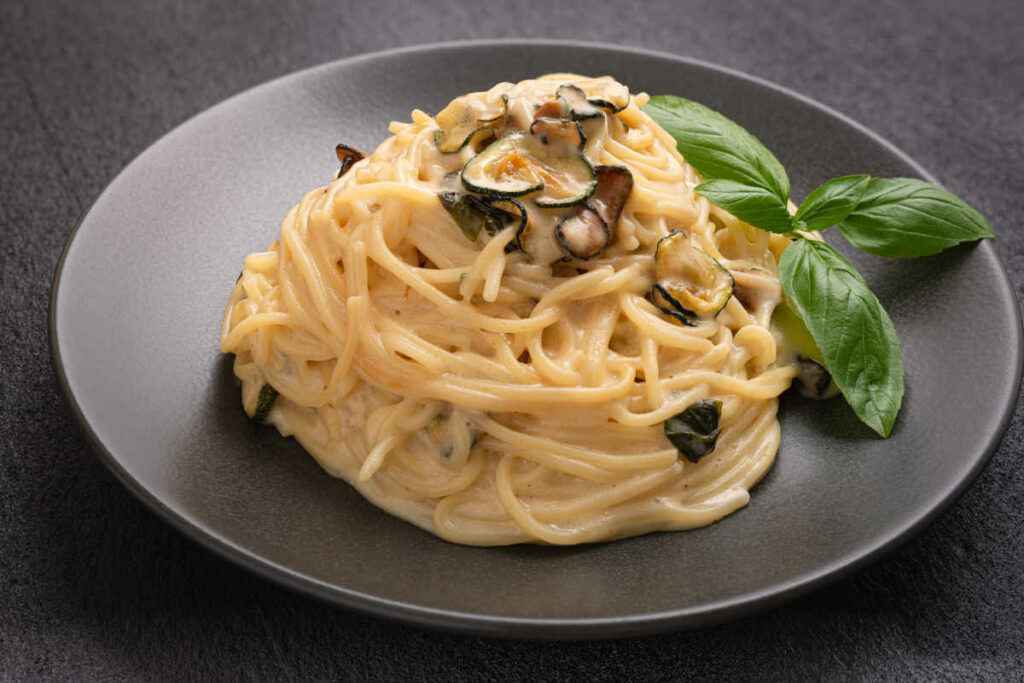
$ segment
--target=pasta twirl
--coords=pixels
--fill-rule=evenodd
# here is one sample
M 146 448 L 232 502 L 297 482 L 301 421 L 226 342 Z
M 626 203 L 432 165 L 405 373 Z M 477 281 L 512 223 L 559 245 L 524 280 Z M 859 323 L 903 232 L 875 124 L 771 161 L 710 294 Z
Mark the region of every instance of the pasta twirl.
M 647 96 L 627 93 L 621 107 L 595 107 L 580 124 L 582 152 L 591 165 L 628 169 L 633 185 L 602 250 L 586 259 L 562 252 L 572 235 L 550 243 L 554 258 L 526 248 L 521 230 L 511 223 L 471 236 L 437 197 L 440 192 L 459 191 L 458 172 L 488 144 L 481 135 L 504 135 L 483 125 L 468 144 L 449 153 L 439 150 L 439 119 L 415 110 L 410 123 L 392 123 L 390 138 L 336 180 L 307 194 L 282 221 L 279 238 L 267 251 L 249 255 L 225 311 L 221 349 L 234 355 L 245 408 L 252 415 L 262 386 L 269 384 L 280 394 L 268 418 L 285 435 L 294 435 L 330 474 L 343 478 L 376 505 L 452 542 L 487 545 L 533 542 L 572 544 L 707 525 L 746 505 L 752 488 L 771 466 L 780 442 L 776 400 L 797 372 L 776 347 L 769 320 L 780 297 L 776 261 L 787 238 L 754 230 L 692 192 L 701 179 L 676 151 L 675 142 L 640 109 Z M 657 244 L 674 231 L 728 270 L 736 286 L 722 311 L 691 326 L 651 301 Z M 626 90 L 612 79 L 557 74 L 459 97 L 460 111 L 503 111 L 505 124 L 526 130 L 565 85 L 574 85 L 593 101 L 613 100 Z M 696 463 L 683 458 L 665 435 L 664 421 L 703 400 L 721 401 L 720 433 L 712 451 Z M 547 208 L 528 192 L 518 199 L 528 215 L 530 235 L 551 235 L 568 217 L 584 215 L 578 205 Z M 545 165 L 537 182 L 549 188 L 565 180 Z M 528 173 L 503 167 L 494 173 Z

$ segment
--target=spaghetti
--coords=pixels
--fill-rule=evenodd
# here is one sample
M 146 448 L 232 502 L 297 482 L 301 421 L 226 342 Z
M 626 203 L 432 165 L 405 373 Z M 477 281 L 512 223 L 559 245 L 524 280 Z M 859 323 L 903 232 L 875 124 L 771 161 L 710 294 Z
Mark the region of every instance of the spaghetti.
M 293 435 L 329 474 L 343 478 L 374 504 L 449 541 L 482 546 L 531 542 L 574 544 L 707 525 L 748 504 L 751 489 L 772 465 L 780 440 L 776 401 L 798 371 L 780 352 L 769 321 L 781 296 L 776 262 L 789 239 L 751 228 L 692 191 L 701 179 L 677 152 L 675 142 L 641 110 L 647 95 L 630 93 L 612 79 L 555 74 L 460 97 L 436 118 L 414 110 L 411 123 L 391 123 L 391 137 L 333 182 L 309 192 L 284 218 L 278 239 L 267 251 L 250 254 L 225 310 L 220 348 L 234 355 L 244 408 L 253 415 L 268 384 L 278 396 L 266 416 L 284 436 Z M 650 296 L 661 275 L 660 252 L 672 235 L 721 265 L 733 287 L 714 314 L 693 322 Z M 579 132 L 586 168 L 615 168 L 632 179 L 613 222 L 599 180 L 573 184 L 570 165 L 541 158 L 561 131 Z M 665 422 L 699 402 L 713 402 L 720 415 L 711 452 L 691 463 L 666 436 Z M 481 178 L 529 186 L 514 202 L 499 189 L 492 197 L 465 192 L 458 174 L 479 156 Z M 491 162 L 481 156 L 515 135 L 527 137 L 541 118 L 554 120 L 529 147 Z M 458 214 L 438 196 L 476 197 L 479 214 Z M 594 240 L 599 252 L 580 258 L 572 241 Z M 465 224 L 466 215 L 484 219 L 476 236 Z M 577 185 L 592 193 L 584 205 L 574 199 Z

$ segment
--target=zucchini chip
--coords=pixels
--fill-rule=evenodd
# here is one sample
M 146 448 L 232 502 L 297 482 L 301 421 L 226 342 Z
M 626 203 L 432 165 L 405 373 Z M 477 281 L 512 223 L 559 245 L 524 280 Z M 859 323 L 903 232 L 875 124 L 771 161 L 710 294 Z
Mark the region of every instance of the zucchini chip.
M 595 97 L 589 98 L 589 102 L 595 106 L 607 109 L 613 113 L 619 113 L 628 106 L 630 95 L 627 87 L 619 83 L 612 83 L 610 90 L 606 91 L 603 97 Z
M 565 251 L 572 257 L 585 260 L 598 255 L 610 242 L 611 232 L 608 225 L 596 211 L 588 207 L 582 207 L 578 211 L 559 222 L 555 229 L 555 235 L 558 242 Z
M 516 197 L 544 190 L 542 195 L 536 199 L 538 206 L 567 206 L 583 202 L 597 186 L 594 170 L 578 146 L 578 141 L 574 134 L 565 133 L 556 138 L 548 137 L 546 142 L 539 136 L 515 132 L 495 141 L 466 164 L 461 175 L 463 186 L 469 191 L 493 197 Z
M 512 224 L 516 224 L 516 238 L 507 244 L 504 249 L 507 254 L 520 249 L 519 237 L 526 229 L 529 217 L 525 206 L 514 198 L 481 198 L 490 216 L 500 221 L 502 229 Z
M 594 168 L 597 181 L 597 186 L 595 191 L 588 201 L 588 205 L 599 214 L 611 231 L 616 226 L 626 202 L 630 196 L 634 183 L 633 176 L 627 168 L 619 166 L 601 165 Z
M 838 395 L 839 391 L 829 372 L 822 364 L 815 360 L 801 356 L 797 360 L 799 372 L 796 378 L 798 391 L 804 397 L 815 400 L 825 400 Z
M 562 84 L 556 91 L 556 97 L 563 102 L 566 109 L 573 120 L 580 121 L 600 117 L 602 113 L 599 107 L 590 101 L 582 89 L 575 85 L 569 84 Z
M 597 166 L 594 171 L 597 185 L 593 195 L 575 213 L 563 218 L 555 227 L 555 237 L 558 244 L 569 257 L 586 260 L 600 254 L 614 238 L 614 231 L 633 186 L 633 177 L 627 168 L 615 166 Z
M 551 208 L 573 206 L 586 200 L 598 185 L 595 171 L 584 156 L 582 150 L 587 142 L 581 125 L 577 122 L 562 119 L 540 118 L 534 121 L 530 128 L 530 133 L 537 138 L 550 154 L 565 159 L 559 164 L 547 164 L 549 172 L 545 177 L 547 190 L 534 200 L 539 207 Z
M 336 178 L 340 178 L 344 175 L 359 161 L 366 157 L 364 153 L 352 147 L 340 143 L 336 145 L 336 155 L 341 165 Z
M 688 235 L 674 231 L 658 242 L 655 253 L 655 272 L 656 282 L 651 293 L 652 300 L 661 310 L 687 325 L 695 325 L 697 320 L 711 320 L 725 307 L 732 295 L 734 283 L 732 276 L 720 263 L 705 252 L 691 243 Z
M 559 150 L 571 154 L 573 150 L 582 150 L 586 143 L 586 139 L 582 128 L 578 122 L 555 118 L 545 117 L 539 117 L 534 120 L 530 127 L 530 133 L 540 139 L 541 143 L 547 146 L 559 146 Z
M 628 105 L 630 95 L 626 87 L 619 84 L 603 97 L 596 97 L 588 98 L 582 89 L 572 84 L 562 84 L 556 91 L 557 98 L 562 101 L 571 118 L 579 121 L 600 117 L 602 108 L 613 114 L 620 112 Z
M 473 143 L 480 143 L 490 137 L 494 137 L 504 124 L 507 116 L 507 99 L 503 97 L 499 108 L 486 110 L 474 106 L 465 98 L 456 99 L 437 115 L 435 119 L 440 129 L 434 134 L 434 143 L 442 153 L 454 153 Z

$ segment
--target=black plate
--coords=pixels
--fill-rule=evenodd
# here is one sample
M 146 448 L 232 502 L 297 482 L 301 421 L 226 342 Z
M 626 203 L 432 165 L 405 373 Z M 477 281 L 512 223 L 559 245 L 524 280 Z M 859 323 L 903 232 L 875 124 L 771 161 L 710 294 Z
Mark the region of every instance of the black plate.
M 245 419 L 228 360 L 217 353 L 220 316 L 244 255 L 273 241 L 284 213 L 305 191 L 333 177 L 335 142 L 369 149 L 385 137 L 388 120 L 406 120 L 413 107 L 435 112 L 455 95 L 552 71 L 610 73 L 635 89 L 696 98 L 744 124 L 775 150 L 792 175 L 796 197 L 827 177 L 854 172 L 929 177 L 920 167 L 878 136 L 826 107 L 774 85 L 708 64 L 661 54 L 583 44 L 520 41 L 443 44 L 363 56 L 296 73 L 234 97 L 178 127 L 133 161 L 101 195 L 69 241 L 55 278 L 51 308 L 51 336 L 55 363 L 74 410 L 105 461 L 133 492 L 175 526 L 219 553 L 276 581 L 348 607 L 423 624 L 491 634 L 564 638 L 623 635 L 712 623 L 780 602 L 863 564 L 923 527 L 971 481 L 992 452 L 1008 421 L 1021 371 L 1020 324 L 1014 296 L 992 247 L 983 243 L 919 261 L 893 262 L 853 255 L 891 314 L 904 343 L 908 392 L 893 438 L 882 441 L 859 424 L 841 400 L 816 406 L 793 398 L 784 401 L 782 446 L 776 466 L 754 493 L 749 507 L 707 529 L 573 548 L 527 547 L 484 549 L 450 545 L 372 507 L 347 485 L 326 475 L 297 444 Z

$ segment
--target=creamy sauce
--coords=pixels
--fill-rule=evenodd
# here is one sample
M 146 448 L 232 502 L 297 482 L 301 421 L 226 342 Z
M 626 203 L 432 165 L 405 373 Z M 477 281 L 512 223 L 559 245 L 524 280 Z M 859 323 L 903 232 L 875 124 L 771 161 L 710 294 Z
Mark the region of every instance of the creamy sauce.
M 448 155 L 437 150 L 438 120 L 417 110 L 409 123 L 392 123 L 391 137 L 339 179 L 312 191 L 283 219 L 280 238 L 268 251 L 248 256 L 225 313 L 221 349 L 235 354 L 243 404 L 251 414 L 265 382 L 281 393 L 268 417 L 283 435 L 294 435 L 326 471 L 349 482 L 375 504 L 453 542 L 482 545 L 534 542 L 572 544 L 707 525 L 747 504 L 750 490 L 772 464 L 779 442 L 776 399 L 797 373 L 792 358 L 782 358 L 769 321 L 780 296 L 776 263 L 788 240 L 749 227 L 692 192 L 701 179 L 677 152 L 673 140 L 640 110 L 647 96 L 633 94 L 612 79 L 558 74 L 460 97 L 475 112 L 495 112 L 508 103 L 506 129 L 528 130 L 536 109 L 553 98 L 560 85 L 573 83 L 591 97 L 624 107 L 584 122 L 588 163 L 625 167 L 635 182 L 605 250 L 591 259 L 570 259 L 555 237 L 555 226 L 580 207 L 540 208 L 531 194 L 521 198 L 529 217 L 529 239 L 520 252 L 513 227 L 469 238 L 437 199 L 439 191 L 464 192 L 458 174 L 478 151 L 472 144 Z M 720 314 L 689 328 L 658 310 L 646 298 L 654 282 L 654 245 L 676 229 L 731 271 L 738 287 Z M 695 463 L 685 460 L 665 436 L 664 421 L 706 398 L 721 401 L 721 431 L 713 451 Z

